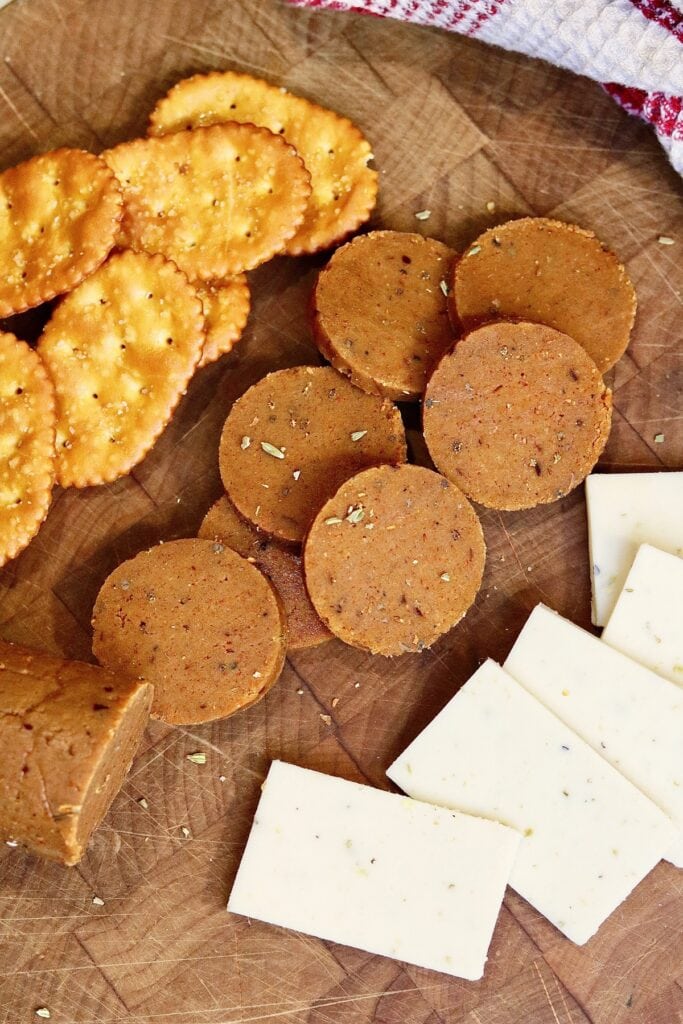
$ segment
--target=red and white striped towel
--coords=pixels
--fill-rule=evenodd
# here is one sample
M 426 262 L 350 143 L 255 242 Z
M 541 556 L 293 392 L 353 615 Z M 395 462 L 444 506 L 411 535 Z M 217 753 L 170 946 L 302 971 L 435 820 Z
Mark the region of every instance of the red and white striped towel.
M 629 112 L 651 124 L 677 171 L 683 175 L 683 0 L 288 0 L 296 6 L 362 12 L 443 28 L 536 57 L 599 81 L 614 99 Z

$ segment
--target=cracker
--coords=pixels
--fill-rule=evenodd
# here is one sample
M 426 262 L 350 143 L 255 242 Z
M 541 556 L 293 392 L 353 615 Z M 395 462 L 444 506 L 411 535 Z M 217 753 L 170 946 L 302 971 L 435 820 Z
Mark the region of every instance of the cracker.
M 206 336 L 199 366 L 203 367 L 229 353 L 240 338 L 247 321 L 250 309 L 250 292 L 245 274 L 222 281 L 197 284 L 196 289 L 204 310 Z
M 104 153 L 103 158 L 115 172 L 124 194 L 123 230 L 129 247 L 163 255 L 176 263 L 192 279 L 211 280 L 234 276 L 263 263 L 284 248 L 302 222 L 310 193 L 310 177 L 296 151 L 280 137 L 249 124 L 221 124 L 157 138 L 139 139 L 124 143 Z
M 484 321 L 501 318 L 521 319 L 545 324 L 567 334 L 581 344 L 601 373 L 612 367 L 626 350 L 636 311 L 636 294 L 628 275 L 616 256 L 591 232 L 574 225 L 542 218 L 523 218 L 489 229 L 475 240 L 457 264 L 452 295 L 457 318 L 464 330 L 470 330 Z
M 297 150 L 310 173 L 312 190 L 304 222 L 287 245 L 287 252 L 293 255 L 318 251 L 336 244 L 366 221 L 375 205 L 378 185 L 377 172 L 367 165 L 372 158 L 370 145 L 353 123 L 335 113 L 252 76 L 228 71 L 195 76 L 180 82 L 158 103 L 151 116 L 150 135 L 161 135 L 189 127 L 228 121 L 253 122 L 283 136 Z
M 55 402 L 53 386 L 39 357 L 27 344 L 8 333 L 0 333 L 0 566 L 17 555 L 38 531 L 48 512 L 55 475 Z
M 266 536 L 240 517 L 228 499 L 222 496 L 208 511 L 199 529 L 199 537 L 222 542 L 253 562 L 269 578 L 279 595 L 287 618 L 287 646 L 290 651 L 316 646 L 330 639 L 330 634 L 315 611 L 307 594 L 300 555 Z
M 223 428 L 219 453 L 219 466 L 226 493 L 240 514 L 266 533 L 288 543 L 300 543 L 319 508 L 346 479 L 368 466 L 406 461 L 406 442 L 399 410 L 388 400 L 364 393 L 330 367 L 301 366 L 273 372 L 247 390 L 233 406 Z
M 425 439 L 435 466 L 470 498 L 492 509 L 513 510 L 529 508 L 561 498 L 579 484 L 591 470 L 607 442 L 611 420 L 611 394 L 592 360 L 575 340 L 542 324 L 496 322 L 481 327 L 459 340 L 453 353 L 444 357 L 427 385 L 423 418 Z
M 81 487 L 113 481 L 126 474 L 145 456 L 167 424 L 186 387 L 200 357 L 204 339 L 202 306 L 193 287 L 175 266 L 159 256 L 128 252 L 114 256 L 61 302 L 45 328 L 38 349 L 54 381 L 57 397 L 57 478 L 61 485 Z
M 451 277 L 455 253 L 439 241 L 415 234 L 393 231 L 375 231 L 357 237 L 336 251 L 318 278 L 312 298 L 313 333 L 317 346 L 335 368 L 368 393 L 382 395 L 395 400 L 417 400 L 423 393 L 428 379 L 442 356 L 455 343 L 447 308 L 446 283 Z
M 262 698 L 279 677 L 286 654 L 286 632 L 284 618 L 274 588 L 257 568 L 225 545 L 202 539 L 184 539 L 161 544 L 122 564 L 108 577 L 98 595 L 93 612 L 93 651 L 100 663 L 111 670 L 145 678 L 154 685 L 152 716 L 173 724 L 196 724 L 228 716 Z
M 87 152 L 74 149 L 59 149 L 33 158 L 0 174 L 0 316 L 4 317 L 38 305 L 73 288 L 104 261 L 114 243 L 122 213 L 122 199 L 116 179 L 103 160 Z
M 473 603 L 481 583 L 485 559 L 485 546 L 481 525 L 475 511 L 460 490 L 438 474 L 422 467 L 403 465 L 374 467 L 347 480 L 316 516 L 305 543 L 304 562 L 306 584 L 315 609 L 334 634 L 348 644 L 386 656 L 425 650 L 459 621 Z

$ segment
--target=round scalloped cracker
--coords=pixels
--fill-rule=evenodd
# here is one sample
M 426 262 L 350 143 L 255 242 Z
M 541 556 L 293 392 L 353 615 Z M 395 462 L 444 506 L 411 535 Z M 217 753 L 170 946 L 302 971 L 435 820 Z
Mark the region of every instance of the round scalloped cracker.
M 200 300 L 184 274 L 162 257 L 130 252 L 112 256 L 107 263 L 60 303 L 40 338 L 38 349 L 54 381 L 57 398 L 57 479 L 61 485 L 81 487 L 110 482 L 128 473 L 145 456 L 168 423 L 200 358 L 204 337 L 204 320 Z
M 304 222 L 285 248 L 290 255 L 315 252 L 338 243 L 367 220 L 376 203 L 378 184 L 377 171 L 367 166 L 373 155 L 369 143 L 351 121 L 271 84 L 248 75 L 227 71 L 195 76 L 180 82 L 158 102 L 151 116 L 150 134 L 157 136 L 187 128 L 228 121 L 253 122 L 283 136 L 297 150 L 310 173 L 312 190 Z
M 206 337 L 199 366 L 205 366 L 230 352 L 241 336 L 247 321 L 250 309 L 250 292 L 246 277 L 243 273 L 234 278 L 221 281 L 196 284 L 196 290 L 204 309 Z
M 38 355 L 25 343 L 9 333 L 0 333 L 0 566 L 17 555 L 37 533 L 48 512 L 55 475 L 55 401 L 52 383 Z
M 59 149 L 33 158 L 0 174 L 0 316 L 4 317 L 38 305 L 73 288 L 103 262 L 114 244 L 122 214 L 122 198 L 115 176 L 99 157 L 78 149 Z
M 102 154 L 118 179 L 124 195 L 123 229 L 130 248 L 161 254 L 174 261 L 191 279 L 211 280 L 234 276 L 257 266 L 283 250 L 303 220 L 310 193 L 310 176 L 297 152 L 279 136 L 250 124 L 220 124 L 210 127 L 124 143 Z

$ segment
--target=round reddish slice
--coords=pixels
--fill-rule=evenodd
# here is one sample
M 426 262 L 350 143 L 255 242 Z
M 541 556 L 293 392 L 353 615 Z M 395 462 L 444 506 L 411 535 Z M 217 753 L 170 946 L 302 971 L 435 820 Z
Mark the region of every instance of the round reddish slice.
M 453 294 L 457 318 L 464 329 L 469 330 L 485 321 L 501 318 L 519 319 L 543 323 L 574 338 L 586 351 L 601 372 L 606 372 L 621 356 L 627 347 L 636 312 L 636 298 L 633 286 L 618 258 L 591 232 L 574 225 L 542 218 L 524 218 L 491 228 L 474 241 L 456 266 Z
M 187 539 L 161 544 L 122 564 L 108 577 L 98 595 L 93 614 L 93 651 L 101 664 L 112 670 L 144 678 L 155 686 L 152 716 L 173 724 L 195 724 L 227 717 L 261 699 L 279 677 L 284 662 L 286 645 L 285 622 L 274 588 L 255 566 L 224 545 L 207 540 Z
M 454 352 L 443 359 L 427 386 L 424 408 L 424 432 L 429 452 L 437 468 L 472 499 L 491 508 L 511 510 L 528 508 L 563 497 L 583 480 L 595 464 L 606 443 L 611 423 L 611 394 L 592 360 L 578 343 L 566 335 L 540 324 L 499 322 L 483 326 L 459 341 Z
M 388 656 L 427 649 L 465 615 L 480 587 L 485 559 L 485 545 L 479 518 L 461 491 L 435 472 L 416 466 L 381 466 L 364 471 L 346 482 L 319 512 L 309 532 L 304 549 L 304 568 L 309 595 L 319 615 L 336 636 L 350 645 Z
M 300 543 L 319 508 L 344 480 L 370 465 L 404 462 L 406 455 L 405 435 L 399 411 L 390 401 L 366 394 L 329 367 L 303 366 L 271 373 L 248 390 L 233 406 L 223 429 L 219 457 L 221 477 L 228 497 L 243 517 L 268 534 L 288 543 Z
M 391 231 L 376 231 L 355 238 L 336 252 L 320 274 L 313 294 L 312 309 L 314 336 L 319 348 L 333 366 L 365 391 L 398 400 L 417 400 L 423 393 L 428 379 L 440 359 L 452 345 L 454 340 L 447 309 L 447 283 L 451 279 L 455 253 L 441 242 L 416 234 Z

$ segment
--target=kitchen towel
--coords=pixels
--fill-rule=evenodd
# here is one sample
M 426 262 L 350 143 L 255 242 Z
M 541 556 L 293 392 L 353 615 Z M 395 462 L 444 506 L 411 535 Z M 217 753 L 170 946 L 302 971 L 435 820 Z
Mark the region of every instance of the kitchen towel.
M 625 110 L 651 124 L 676 170 L 683 175 L 683 0 L 289 0 L 294 6 L 369 13 L 449 30 L 544 60 L 597 80 Z

